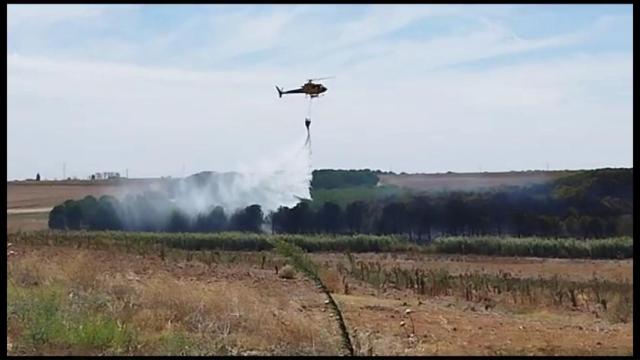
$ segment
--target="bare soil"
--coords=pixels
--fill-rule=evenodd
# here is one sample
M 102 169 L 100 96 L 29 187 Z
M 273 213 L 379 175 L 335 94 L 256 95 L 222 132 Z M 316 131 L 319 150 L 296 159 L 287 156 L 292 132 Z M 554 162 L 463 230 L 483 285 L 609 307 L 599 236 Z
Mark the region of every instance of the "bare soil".
M 562 176 L 570 175 L 573 172 L 567 171 L 527 171 L 523 172 L 513 172 L 471 173 L 418 174 L 383 174 L 379 175 L 381 185 L 391 185 L 410 189 L 418 191 L 433 192 L 444 191 L 465 191 L 494 188 L 504 186 L 524 186 L 536 184 L 541 184 Z
M 35 213 L 7 214 L 7 233 L 14 233 L 20 231 L 29 231 L 44 230 L 48 229 L 48 212 L 41 212 Z
M 78 180 L 74 181 L 17 181 L 7 182 L 7 232 L 12 233 L 18 231 L 43 230 L 48 228 L 48 212 L 55 206 L 60 204 L 69 199 L 78 200 L 90 195 L 97 198 L 103 195 L 121 197 L 127 194 L 135 194 L 150 190 L 158 190 L 167 186 L 170 180 L 166 179 L 123 179 L 121 180 L 87 181 Z
M 125 180 L 87 181 L 17 181 L 7 182 L 7 209 L 30 208 L 39 208 L 52 207 L 62 203 L 67 200 L 71 199 L 78 200 L 90 195 L 97 197 L 104 195 L 120 196 L 127 193 L 136 193 L 164 186 L 168 183 L 168 180 L 154 179 L 130 179 Z

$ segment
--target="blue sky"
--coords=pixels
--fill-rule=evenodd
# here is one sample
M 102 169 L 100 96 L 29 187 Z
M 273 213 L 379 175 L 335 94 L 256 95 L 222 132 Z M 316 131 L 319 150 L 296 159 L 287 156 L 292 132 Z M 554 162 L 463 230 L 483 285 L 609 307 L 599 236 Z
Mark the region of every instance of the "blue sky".
M 556 169 L 632 166 L 632 5 L 102 5 L 10 5 L 8 11 L 8 179 L 32 177 L 37 170 L 49 178 L 59 177 L 63 160 L 67 162 L 68 173 L 83 177 L 94 171 L 128 168 L 131 176 L 181 175 L 183 164 L 189 173 L 206 170 L 225 171 L 264 155 L 267 148 L 305 138 L 303 123 L 307 104 L 302 96 L 278 99 L 272 86 L 296 87 L 310 77 L 336 75 L 326 82 L 329 91 L 313 107 L 314 167 L 390 169 L 409 172 L 536 170 L 549 166 Z

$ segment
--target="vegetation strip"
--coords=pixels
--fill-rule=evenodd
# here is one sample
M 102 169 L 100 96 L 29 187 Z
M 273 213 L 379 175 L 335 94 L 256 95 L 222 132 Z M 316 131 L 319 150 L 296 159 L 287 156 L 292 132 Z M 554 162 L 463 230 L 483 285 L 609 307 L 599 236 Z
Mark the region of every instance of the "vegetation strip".
M 354 350 L 342 313 L 326 285 L 322 281 L 319 275 L 317 267 L 304 253 L 302 249 L 281 239 L 273 239 L 269 241 L 280 255 L 285 257 L 291 262 L 293 266 L 314 282 L 319 289 L 326 295 L 328 304 L 339 327 L 343 346 L 344 346 L 350 356 L 355 356 Z
M 521 304 L 538 306 L 544 304 L 560 308 L 565 307 L 574 309 L 579 307 L 596 308 L 600 307 L 607 315 L 612 322 L 627 322 L 631 320 L 633 305 L 633 285 L 628 282 L 617 282 L 599 279 L 595 277 L 588 281 L 572 281 L 555 277 L 549 279 L 543 278 L 519 278 L 506 271 L 496 274 L 485 274 L 477 272 L 470 272 L 454 275 L 443 269 L 422 269 L 418 268 L 406 269 L 396 266 L 389 268 L 377 262 L 366 262 L 357 260 L 348 252 L 347 257 L 349 266 L 345 267 L 340 262 L 336 268 L 341 275 L 347 275 L 372 285 L 378 290 L 397 289 L 414 291 L 417 295 L 433 297 L 442 296 L 455 296 L 466 300 L 485 304 L 487 308 L 495 306 L 495 298 L 511 304 Z
M 430 245 L 420 246 L 396 236 L 356 235 L 300 235 L 240 233 L 229 232 L 221 233 L 154 233 L 98 231 L 94 232 L 78 231 L 39 231 L 33 232 L 7 234 L 10 242 L 69 244 L 80 246 L 84 244 L 97 247 L 117 244 L 146 251 L 160 247 L 168 247 L 189 250 L 264 251 L 273 249 L 269 241 L 279 239 L 293 244 L 308 252 L 406 252 L 489 255 L 496 256 L 514 256 L 556 258 L 613 259 L 633 258 L 633 238 L 627 237 L 588 240 L 566 239 L 518 238 L 492 236 L 480 237 L 454 237 L 440 238 Z

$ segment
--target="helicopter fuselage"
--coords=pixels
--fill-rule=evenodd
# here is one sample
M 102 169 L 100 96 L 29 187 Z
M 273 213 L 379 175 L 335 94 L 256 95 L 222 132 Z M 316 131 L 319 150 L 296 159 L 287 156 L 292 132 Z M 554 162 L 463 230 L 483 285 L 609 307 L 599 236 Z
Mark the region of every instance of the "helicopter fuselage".
M 282 94 L 289 94 L 302 93 L 311 97 L 316 97 L 323 93 L 327 91 L 327 89 L 324 85 L 320 84 L 316 84 L 311 82 L 308 82 L 303 85 L 300 88 L 286 91 L 282 91 L 282 90 L 276 87 L 281 98 Z
M 321 84 L 307 83 L 302 86 L 302 89 L 306 94 L 311 95 L 318 95 L 327 91 L 327 88 Z

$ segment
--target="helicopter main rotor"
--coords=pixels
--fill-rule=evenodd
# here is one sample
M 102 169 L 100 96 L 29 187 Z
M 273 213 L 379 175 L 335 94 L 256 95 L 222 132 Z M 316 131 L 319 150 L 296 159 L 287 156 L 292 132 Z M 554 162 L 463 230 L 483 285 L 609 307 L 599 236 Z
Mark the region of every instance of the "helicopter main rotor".
M 322 80 L 335 78 L 335 76 L 331 76 L 329 77 L 325 77 L 312 79 L 308 79 L 309 82 L 315 81 L 319 81 Z

